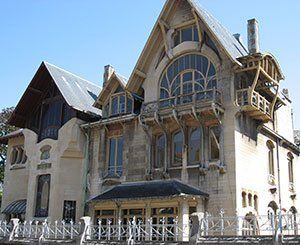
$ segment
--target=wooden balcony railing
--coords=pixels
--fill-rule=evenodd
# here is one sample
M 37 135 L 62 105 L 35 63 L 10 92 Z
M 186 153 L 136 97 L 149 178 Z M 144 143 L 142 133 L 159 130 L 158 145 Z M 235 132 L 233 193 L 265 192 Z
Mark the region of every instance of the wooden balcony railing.
M 241 106 L 243 111 L 247 111 L 251 114 L 250 115 L 257 119 L 267 119 L 267 120 L 271 119 L 272 112 L 271 107 L 271 103 L 261 95 L 258 92 L 254 91 L 252 92 L 251 88 L 246 88 L 248 89 L 242 89 L 237 91 L 237 102 L 239 106 Z
M 155 101 L 143 104 L 141 112 L 142 115 L 147 115 L 152 114 L 155 112 L 161 111 L 162 112 L 172 108 L 183 109 L 186 107 L 190 108 L 194 105 L 196 107 L 211 106 L 211 103 L 215 103 L 217 105 L 221 106 L 222 104 L 221 93 L 217 90 L 215 89 L 216 88 L 208 90 L 195 92 L 187 94 L 183 94 L 165 99 L 162 99 L 158 101 Z

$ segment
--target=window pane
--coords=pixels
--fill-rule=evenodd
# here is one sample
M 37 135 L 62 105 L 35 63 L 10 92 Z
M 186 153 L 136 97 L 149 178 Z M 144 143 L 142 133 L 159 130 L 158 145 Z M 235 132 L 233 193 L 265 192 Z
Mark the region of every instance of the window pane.
M 193 32 L 191 27 L 190 27 L 186 29 L 184 29 L 181 31 L 182 35 L 182 42 L 188 41 L 192 41 L 193 39 Z
M 116 139 L 110 139 L 109 152 L 109 162 L 108 171 L 109 175 L 114 175 L 115 169 L 115 160 L 116 144 Z
M 119 98 L 119 112 L 120 114 L 124 114 L 125 112 L 125 96 L 123 95 L 122 94 Z
M 76 217 L 76 201 L 64 201 L 63 218 L 64 221 L 68 223 L 72 221 L 75 221 Z
M 132 113 L 133 111 L 133 100 L 131 98 L 127 97 L 127 113 Z
M 165 135 L 160 135 L 162 136 L 158 137 L 157 141 L 156 145 L 157 143 L 157 150 L 156 154 L 157 158 L 156 161 L 156 166 L 154 167 L 160 168 L 164 166 L 165 158 L 165 143 L 166 143 L 165 139 Z
M 183 136 L 181 131 L 177 133 L 176 133 L 173 138 L 173 152 L 174 150 L 173 157 L 173 162 L 176 166 L 177 165 L 182 163 L 183 143 Z
M 201 129 L 198 128 L 193 130 L 190 135 L 189 150 L 189 163 L 199 163 L 201 159 L 201 145 L 202 141 L 201 133 Z
M 37 182 L 37 186 L 36 205 L 35 216 L 38 217 L 47 217 L 48 215 L 49 198 L 50 190 L 50 175 L 40 175 L 38 178 Z
M 113 97 L 112 101 L 111 110 L 111 114 L 114 115 L 118 114 L 118 97 L 116 96 L 117 97 Z
M 119 176 L 123 175 L 122 174 L 123 157 L 123 137 L 122 137 L 118 139 L 117 154 L 117 169 L 116 171 Z
M 195 26 L 194 27 L 194 39 L 193 40 L 198 42 L 199 40 L 198 28 Z

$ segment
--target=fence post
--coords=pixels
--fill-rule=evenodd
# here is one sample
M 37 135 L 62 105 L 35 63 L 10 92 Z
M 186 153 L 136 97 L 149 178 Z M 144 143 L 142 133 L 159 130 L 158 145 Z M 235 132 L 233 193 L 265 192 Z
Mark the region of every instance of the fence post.
M 72 240 L 74 235 L 73 232 L 73 227 L 74 223 L 72 219 L 70 222 L 70 235 Z
M 19 219 L 15 218 L 16 219 L 11 219 L 12 225 L 13 223 L 13 228 L 11 232 L 9 237 L 9 241 L 11 241 L 15 238 L 13 237 L 17 237 L 17 233 L 15 236 L 15 232 L 18 230 L 19 224 Z
M 221 218 L 220 222 L 220 226 L 221 232 L 220 230 L 222 237 L 224 234 L 224 209 L 221 209 L 220 212 L 220 218 Z
M 102 221 L 100 218 L 98 221 L 98 240 L 101 240 L 102 232 Z
M 121 241 L 121 227 L 122 223 L 121 219 L 118 219 L 118 240 Z
M 178 217 L 176 217 L 174 221 L 175 227 L 175 241 L 178 241 L 179 233 L 178 221 Z
M 91 217 L 86 216 L 81 218 L 81 220 L 85 221 L 84 222 L 85 228 L 84 226 L 84 231 L 81 238 L 80 243 L 80 245 L 82 245 L 86 242 L 85 241 L 91 238 Z
M 197 244 L 197 242 L 200 236 L 200 222 L 203 218 L 203 213 L 193 213 L 190 218 L 192 224 L 190 233 L 189 244 Z
M 165 217 L 163 217 L 162 220 L 162 241 L 165 241 L 166 231 L 165 222 L 166 224 Z

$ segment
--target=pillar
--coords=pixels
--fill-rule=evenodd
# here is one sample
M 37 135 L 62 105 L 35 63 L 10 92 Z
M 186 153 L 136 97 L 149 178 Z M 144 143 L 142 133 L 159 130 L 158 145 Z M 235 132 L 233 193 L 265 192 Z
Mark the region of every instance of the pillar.
M 181 231 L 182 229 L 182 232 L 180 232 L 179 240 L 184 241 L 189 241 L 189 208 L 188 201 L 186 200 L 182 200 L 182 201 L 180 204 L 179 220 L 178 224 Z

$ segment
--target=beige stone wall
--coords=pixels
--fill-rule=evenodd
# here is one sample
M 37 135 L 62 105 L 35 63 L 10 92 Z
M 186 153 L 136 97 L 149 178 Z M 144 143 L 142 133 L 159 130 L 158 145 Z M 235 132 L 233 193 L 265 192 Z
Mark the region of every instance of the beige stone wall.
M 29 172 L 28 161 L 24 164 L 18 164 L 21 166 L 11 166 L 11 156 L 13 147 L 17 146 L 24 145 L 24 137 L 20 136 L 20 137 L 9 139 L 8 145 L 7 158 L 5 169 L 4 181 L 3 192 L 1 211 L 3 211 L 8 205 L 14 201 L 25 199 L 27 198 L 27 192 L 28 180 Z
M 50 174 L 51 176 L 49 211 L 49 218 L 52 220 L 61 220 L 63 213 L 63 206 L 64 200 L 76 201 L 76 218 L 78 222 L 81 216 L 82 218 L 84 205 L 84 177 L 83 169 L 84 161 L 85 137 L 82 131 L 79 127 L 83 122 L 75 118 L 73 118 L 60 129 L 58 140 L 46 139 L 37 143 L 37 135 L 32 131 L 24 129 L 24 139 L 20 141 L 10 140 L 9 145 L 9 150 L 15 144 L 24 142 L 26 154 L 28 158 L 24 169 L 16 170 L 9 170 L 9 161 L 6 168 L 3 203 L 3 207 L 7 204 L 16 199 L 27 199 L 26 219 L 30 219 L 34 218 L 35 212 L 36 192 L 37 188 L 37 180 L 39 175 Z M 51 146 L 50 159 L 43 161 L 40 159 L 41 149 L 45 146 Z M 42 162 L 51 163 L 51 168 L 41 169 L 37 168 Z

